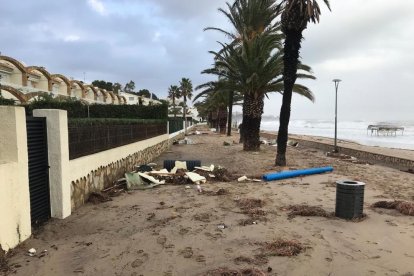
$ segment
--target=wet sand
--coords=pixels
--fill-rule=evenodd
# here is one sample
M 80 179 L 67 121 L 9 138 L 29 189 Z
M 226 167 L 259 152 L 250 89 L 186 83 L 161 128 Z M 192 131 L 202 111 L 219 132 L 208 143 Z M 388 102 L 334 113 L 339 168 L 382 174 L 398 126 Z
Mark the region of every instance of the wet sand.
M 371 209 L 369 205 L 380 200 L 414 200 L 414 175 L 386 167 L 350 163 L 337 159 L 326 157 L 323 152 L 300 146 L 296 148 L 288 148 L 288 168 L 301 168 L 333 165 L 335 169 L 332 173 L 267 183 L 207 183 L 202 186 L 205 191 L 227 190 L 224 195 L 212 196 L 207 193 L 198 193 L 194 186 L 187 190 L 184 186 L 162 186 L 152 190 L 125 193 L 109 202 L 96 205 L 88 204 L 78 209 L 67 220 L 52 220 L 32 238 L 19 247 L 9 262 L 16 271 L 16 275 L 203 275 L 208 271 L 221 267 L 236 269 L 257 267 L 268 275 L 409 275 L 414 272 L 414 217 L 404 216 L 394 210 Z M 263 145 L 259 153 L 243 152 L 241 145 L 222 146 L 224 141 L 239 141 L 237 136 L 228 137 L 215 134 L 189 136 L 196 144 L 174 146 L 155 161 L 160 165 L 164 159 L 201 159 L 204 165 L 214 164 L 224 166 L 235 175 L 257 176 L 280 169 L 274 167 L 275 147 Z M 335 218 L 315 217 L 299 217 L 289 218 L 286 207 L 293 204 L 305 204 L 321 207 L 331 213 L 335 208 L 335 181 L 342 179 L 360 180 L 366 183 L 364 212 L 367 216 L 365 220 L 354 222 Z M 255 260 L 254 256 L 263 254 L 261 244 L 279 239 L 298 240 L 307 250 L 293 257 L 267 256 L 264 261 L 252 263 L 240 262 L 240 257 L 248 257 Z M 262 212 L 253 217 L 245 212 L 237 203 L 248 198 L 263 200 Z M 40 252 L 46 249 L 47 253 L 42 258 L 26 256 L 27 250 L 33 247 Z

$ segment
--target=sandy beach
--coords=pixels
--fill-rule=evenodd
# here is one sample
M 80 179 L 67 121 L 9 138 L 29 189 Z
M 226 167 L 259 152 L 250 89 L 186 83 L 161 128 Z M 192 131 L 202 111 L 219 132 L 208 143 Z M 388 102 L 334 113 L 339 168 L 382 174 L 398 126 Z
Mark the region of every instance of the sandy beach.
M 288 168 L 295 169 L 333 165 L 334 169 L 332 173 L 272 182 L 208 182 L 202 185 L 204 192 L 200 194 L 193 185 L 189 190 L 183 185 L 164 185 L 151 190 L 123 193 L 111 201 L 95 205 L 89 203 L 74 211 L 73 215 L 64 220 L 52 220 L 18 248 L 9 260 L 9 265 L 16 275 L 245 275 L 412 275 L 414 271 L 414 217 L 402 215 L 397 210 L 375 209 L 370 206 L 378 200 L 399 200 L 414 201 L 414 175 L 383 166 L 350 163 L 342 160 L 326 157 L 324 152 L 300 146 L 288 148 Z M 224 166 L 234 176 L 247 176 L 258 178 L 264 173 L 283 169 L 274 167 L 275 147 L 263 144 L 260 152 L 243 152 L 236 134 L 231 137 L 210 133 L 206 135 L 188 136 L 195 143 L 191 145 L 175 145 L 154 162 L 161 164 L 164 159 L 201 159 L 204 166 L 212 164 Z M 359 221 L 348 221 L 332 217 L 311 217 L 289 216 L 288 206 L 302 204 L 323 208 L 328 214 L 334 212 L 336 191 L 335 182 L 344 178 L 366 182 L 364 211 L 366 218 Z M 274 256 L 267 246 L 277 240 L 293 241 L 301 247 L 296 256 Z M 220 268 L 237 271 L 241 274 L 217 274 Z M 40 253 L 34 257 L 27 256 L 26 251 L 33 247 Z M 245 202 L 256 203 L 251 209 L 244 206 Z M 232 145 L 223 146 L 225 141 Z M 243 274 L 243 269 L 251 269 Z

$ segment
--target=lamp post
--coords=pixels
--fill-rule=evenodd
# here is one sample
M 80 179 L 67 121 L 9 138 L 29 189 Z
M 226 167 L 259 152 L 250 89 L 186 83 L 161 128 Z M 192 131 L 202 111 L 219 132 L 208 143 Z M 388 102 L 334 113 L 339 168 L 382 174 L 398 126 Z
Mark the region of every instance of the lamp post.
M 334 146 L 334 152 L 337 153 L 338 153 L 337 140 L 337 98 L 339 83 L 342 81 L 339 79 L 334 79 L 333 81 L 335 85 L 335 129 Z

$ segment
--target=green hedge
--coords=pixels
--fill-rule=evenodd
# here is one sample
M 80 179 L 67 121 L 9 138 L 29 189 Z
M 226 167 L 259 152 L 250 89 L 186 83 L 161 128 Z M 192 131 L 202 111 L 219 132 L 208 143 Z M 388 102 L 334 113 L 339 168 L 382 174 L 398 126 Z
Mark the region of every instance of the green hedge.
M 126 125 L 147 124 L 155 124 L 166 123 L 167 121 L 163 119 L 127 119 L 107 118 L 70 118 L 68 121 L 69 126 L 82 126 L 89 125 L 87 126 L 106 125 Z
M 15 100 L 11 99 L 7 99 L 1 96 L 0 97 L 0 105 L 13 105 L 15 104 Z
M 167 119 L 168 115 L 168 107 L 165 105 L 143 106 L 133 105 L 104 105 L 94 104 L 89 106 L 89 118 L 115 118 L 138 119 Z M 88 118 L 88 106 L 79 101 L 75 101 L 39 100 L 40 101 L 35 101 L 25 106 L 27 114 L 31 115 L 34 109 L 58 109 L 67 110 L 69 118 Z

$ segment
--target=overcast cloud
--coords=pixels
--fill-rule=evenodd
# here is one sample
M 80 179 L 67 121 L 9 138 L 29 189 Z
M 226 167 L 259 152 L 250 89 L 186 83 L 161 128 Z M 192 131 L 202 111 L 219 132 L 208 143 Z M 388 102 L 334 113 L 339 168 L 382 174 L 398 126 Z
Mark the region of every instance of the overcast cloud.
M 225 1 L 218 0 L 48 0 L 0 0 L 2 15 L 0 22 L 0 51 L 4 54 L 23 61 L 28 65 L 45 66 L 51 73 L 59 73 L 82 80 L 86 71 L 86 82 L 101 79 L 124 84 L 134 79 L 137 89 L 147 88 L 162 97 L 166 96 L 168 85 L 177 84 L 181 77 L 191 77 L 195 86 L 211 78 L 200 74 L 202 70 L 210 66 L 212 59 L 207 51 L 217 49 L 217 40 L 225 41 L 225 37 L 217 33 L 202 31 L 205 26 L 218 26 L 229 29 L 228 21 L 217 12 L 217 8 L 224 7 Z M 318 80 L 305 82 L 315 92 L 316 102 L 312 103 L 300 97 L 293 97 L 292 118 L 332 119 L 334 110 L 334 92 L 333 77 L 342 79 L 339 89 L 339 116 L 346 119 L 387 120 L 414 120 L 414 90 L 410 81 L 414 81 L 414 38 L 412 34 L 414 25 L 414 1 L 402 0 L 331 0 L 332 12 L 323 7 L 321 21 L 318 25 L 310 24 L 304 34 L 305 38 L 301 55 L 305 64 L 311 65 Z M 271 95 L 265 106 L 265 114 L 279 115 L 281 95 Z

